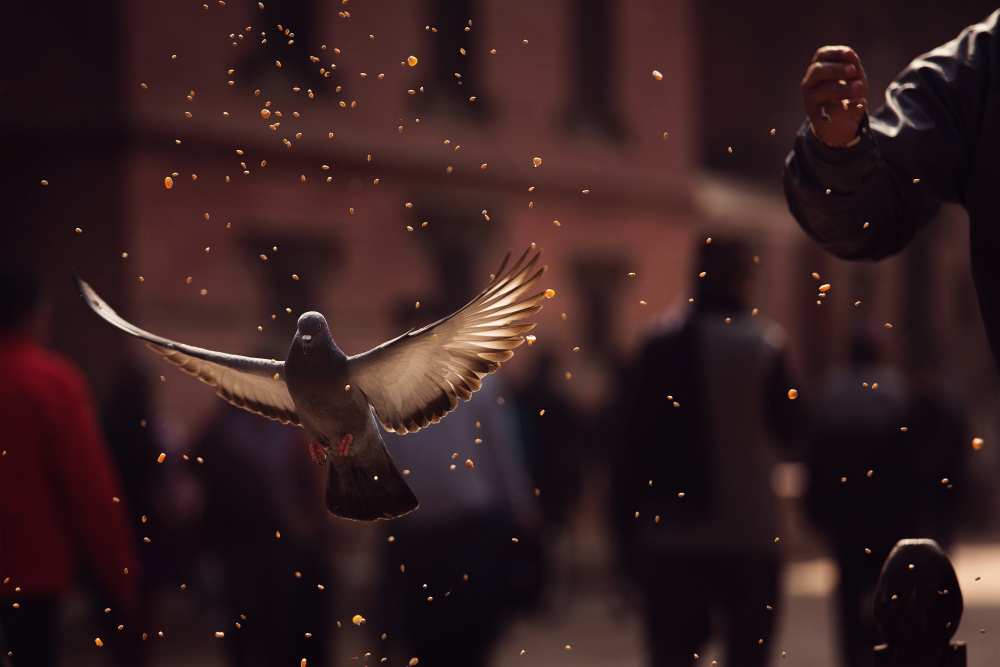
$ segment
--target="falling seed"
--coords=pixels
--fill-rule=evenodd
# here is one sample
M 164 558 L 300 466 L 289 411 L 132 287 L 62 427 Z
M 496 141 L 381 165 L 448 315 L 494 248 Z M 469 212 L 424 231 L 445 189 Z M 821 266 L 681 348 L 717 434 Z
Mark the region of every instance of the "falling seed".
M 411 68 L 416 67 L 419 62 L 419 60 L 415 55 L 411 55 L 407 57 L 406 62 Z
M 45 179 L 41 179 L 40 184 L 42 185 L 40 186 L 46 187 L 49 185 L 49 181 Z
M 261 118 L 261 119 L 265 120 L 269 119 L 271 115 L 271 111 L 267 108 L 261 108 L 259 113 Z
M 80 235 L 84 232 L 83 231 L 82 228 L 78 227 L 77 226 L 74 230 L 75 234 Z
M 173 182 L 173 178 L 170 176 L 165 176 L 163 182 L 163 186 L 164 184 L 165 189 L 169 190 L 173 188 L 174 183 Z
M 408 663 L 408 667 L 417 667 L 415 666 L 419 664 L 419 658 L 415 657 L 413 657 L 409 659 Z
M 984 440 L 980 437 L 974 437 L 972 440 L 972 448 L 977 451 L 981 450 L 984 445 Z
M 663 75 L 659 70 L 655 69 L 652 70 L 652 75 L 654 79 L 658 81 L 662 81 L 663 79 Z
M 832 287 L 832 285 L 828 283 L 824 283 L 818 287 L 818 291 L 821 293 L 825 293 L 829 292 Z
M 161 452 L 156 459 L 158 464 L 162 464 L 166 459 L 166 454 L 163 452 Z
M 352 618 L 352 623 L 357 626 L 363 625 L 366 621 L 365 617 L 359 614 L 355 614 Z
M 552 299 L 556 296 L 556 292 L 555 290 L 551 288 L 547 288 L 544 292 L 544 297 L 548 299 Z
M 537 168 L 541 166 L 543 162 L 542 158 L 538 156 L 534 156 L 533 158 L 532 156 L 532 167 Z
M 104 646 L 104 643 L 101 637 L 95 637 L 94 641 L 95 647 L 100 648 Z
M 529 346 L 533 345 L 536 341 L 537 340 L 535 335 L 531 334 L 530 334 L 525 337 L 526 342 Z
M 799 394 L 797 389 L 793 388 L 790 388 L 787 393 L 787 396 L 789 400 L 795 400 L 797 399 Z
M 476 467 L 474 462 L 471 458 L 465 460 L 464 464 L 467 469 L 472 470 Z

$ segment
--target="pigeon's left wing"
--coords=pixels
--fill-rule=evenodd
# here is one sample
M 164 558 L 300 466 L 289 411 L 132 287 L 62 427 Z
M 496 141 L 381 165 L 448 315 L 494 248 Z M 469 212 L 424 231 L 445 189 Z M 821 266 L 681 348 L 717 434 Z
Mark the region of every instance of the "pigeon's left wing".
M 82 296 L 90 308 L 104 320 L 119 329 L 146 342 L 148 347 L 171 363 L 216 389 L 218 395 L 230 403 L 248 411 L 286 424 L 301 425 L 295 407 L 283 377 L 284 363 L 279 361 L 227 354 L 184 344 L 155 335 L 132 324 L 121 317 L 82 279 L 76 278 Z
M 524 335 L 536 326 L 525 319 L 540 309 L 545 293 L 537 290 L 535 283 L 547 268 L 538 264 L 539 254 L 532 245 L 508 270 L 509 253 L 488 287 L 465 306 L 449 316 L 422 328 L 410 331 L 367 352 L 348 358 L 350 382 L 364 392 L 380 421 L 387 430 L 402 434 L 416 431 L 438 421 L 457 406 L 460 399 L 468 400 L 480 387 L 482 378 L 498 369 L 525 340 Z

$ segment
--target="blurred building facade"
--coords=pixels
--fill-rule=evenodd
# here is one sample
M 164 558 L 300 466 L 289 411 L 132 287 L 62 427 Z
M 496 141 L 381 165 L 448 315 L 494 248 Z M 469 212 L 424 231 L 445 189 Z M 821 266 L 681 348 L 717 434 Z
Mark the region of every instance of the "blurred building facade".
M 797 83 L 816 45 L 847 42 L 861 50 L 876 92 L 915 54 L 932 47 L 990 11 L 987 2 L 954 2 L 945 14 L 935 3 L 883 2 L 859 15 L 833 3 L 734 3 L 722 1 L 583 0 L 540 3 L 460 0 L 214 1 L 64 5 L 56 22 L 44 6 L 23 8 L 22 24 L 47 26 L 14 36 L 4 90 L 17 102 L 0 111 L 4 138 L 15 157 L 8 166 L 9 237 L 16 252 L 43 257 L 56 307 L 55 343 L 81 360 L 104 395 L 123 357 L 141 354 L 84 313 L 65 275 L 77 269 L 141 326 L 195 344 L 247 353 L 270 347 L 280 356 L 298 313 L 313 306 L 327 313 L 341 347 L 355 353 L 397 333 L 389 325 L 390 304 L 403 297 L 420 300 L 441 271 L 471 294 L 482 286 L 505 252 L 535 242 L 543 247 L 557 298 L 546 305 L 537 334 L 573 376 L 566 390 L 584 403 L 652 321 L 685 301 L 691 238 L 736 228 L 754 232 L 764 274 L 757 305 L 788 328 L 794 357 L 808 379 L 817 379 L 843 357 L 854 313 L 891 323 L 900 362 L 933 353 L 985 415 L 995 386 L 967 271 L 961 216 L 949 211 L 914 249 L 878 267 L 851 266 L 821 255 L 793 225 L 778 186 L 781 160 L 801 117 Z M 192 381 L 165 372 L 155 359 L 142 359 L 156 376 L 163 375 L 156 401 L 183 441 L 206 420 L 215 397 Z M 813 272 L 835 288 L 820 307 Z

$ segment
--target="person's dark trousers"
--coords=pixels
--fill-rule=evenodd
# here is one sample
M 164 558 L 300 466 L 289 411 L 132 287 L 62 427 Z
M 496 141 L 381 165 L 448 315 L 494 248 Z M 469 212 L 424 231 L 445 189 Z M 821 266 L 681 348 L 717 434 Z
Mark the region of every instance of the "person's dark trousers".
M 771 637 L 775 627 L 780 586 L 781 563 L 778 556 L 732 552 L 707 551 L 703 553 L 694 552 L 646 554 L 640 567 L 643 591 L 649 664 L 653 667 L 688 667 L 701 663 L 693 656 L 704 648 L 714 631 L 718 632 L 725 650 L 724 664 L 745 667 L 763 667 L 769 663 Z
M 7 643 L 5 650 L 14 653 L 10 659 L 13 667 L 56 667 L 58 652 L 58 638 L 59 606 L 55 598 L 42 597 L 38 598 L 27 598 L 15 599 L 0 598 L 0 625 L 3 636 Z M 16 601 L 18 608 L 12 607 Z
M 846 667 L 871 667 L 874 663 L 873 647 L 880 642 L 873 611 L 873 598 L 881 567 L 891 548 L 891 544 L 872 544 L 869 548 L 871 554 L 865 554 L 865 547 L 859 544 L 839 545 L 835 548 L 839 579 L 836 596 L 841 663 Z

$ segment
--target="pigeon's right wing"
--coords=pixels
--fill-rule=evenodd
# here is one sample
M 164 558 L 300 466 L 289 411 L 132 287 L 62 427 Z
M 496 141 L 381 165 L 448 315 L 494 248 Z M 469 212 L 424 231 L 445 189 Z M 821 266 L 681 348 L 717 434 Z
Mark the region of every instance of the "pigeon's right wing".
M 216 389 L 218 395 L 230 403 L 247 411 L 287 424 L 301 425 L 295 407 L 283 377 L 284 363 L 279 361 L 234 355 L 187 345 L 152 334 L 132 324 L 121 317 L 82 279 L 76 278 L 82 296 L 90 308 L 104 320 L 119 329 L 146 342 L 147 347 L 181 369 Z
M 480 387 L 482 378 L 496 370 L 513 355 L 513 350 L 525 341 L 525 335 L 536 326 L 528 318 L 540 309 L 545 294 L 534 285 L 547 267 L 538 265 L 539 253 L 529 249 L 507 270 L 508 256 L 489 286 L 465 306 L 449 316 L 422 328 L 408 332 L 369 351 L 348 359 L 349 381 L 364 392 L 380 421 L 387 430 L 402 434 L 416 431 L 438 421 L 457 406 L 460 399 L 468 400 Z

